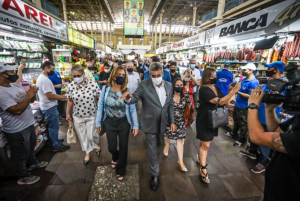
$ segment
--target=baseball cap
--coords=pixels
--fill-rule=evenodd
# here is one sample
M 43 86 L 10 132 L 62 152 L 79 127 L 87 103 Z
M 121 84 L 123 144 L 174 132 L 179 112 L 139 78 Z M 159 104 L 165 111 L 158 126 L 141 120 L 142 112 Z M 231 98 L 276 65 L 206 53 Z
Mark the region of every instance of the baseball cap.
M 0 63 L 0 72 L 9 71 L 9 70 L 13 70 L 17 69 L 18 66 L 16 64 L 12 64 L 1 62 Z
M 231 63 L 229 62 L 225 62 L 224 65 L 224 67 L 231 67 Z
M 245 66 L 242 66 L 241 69 L 245 69 L 256 70 L 256 68 L 255 64 L 251 63 L 249 63 Z
M 273 68 L 277 69 L 281 72 L 283 72 L 285 68 L 285 64 L 281 61 L 277 61 L 269 64 L 264 64 L 265 67 L 269 68 Z

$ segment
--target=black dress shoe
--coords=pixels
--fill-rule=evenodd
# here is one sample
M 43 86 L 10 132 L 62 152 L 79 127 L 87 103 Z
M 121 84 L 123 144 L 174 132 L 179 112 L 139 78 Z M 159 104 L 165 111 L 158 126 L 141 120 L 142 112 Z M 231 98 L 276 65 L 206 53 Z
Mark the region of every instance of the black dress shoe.
M 150 186 L 153 191 L 156 191 L 158 187 L 158 177 L 156 177 L 152 176 L 150 183 Z

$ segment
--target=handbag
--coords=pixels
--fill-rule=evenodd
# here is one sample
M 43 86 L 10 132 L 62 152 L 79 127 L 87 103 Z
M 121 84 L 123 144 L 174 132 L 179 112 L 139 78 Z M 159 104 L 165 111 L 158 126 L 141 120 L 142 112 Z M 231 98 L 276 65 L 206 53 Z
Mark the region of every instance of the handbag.
M 210 128 L 215 129 L 229 124 L 229 121 L 228 116 L 229 118 L 228 112 L 228 108 L 225 107 L 225 106 L 218 108 L 219 103 L 220 99 L 220 97 L 217 102 L 215 110 L 209 110 L 208 113 L 208 119 L 207 126 Z
M 191 107 L 189 103 L 187 103 L 185 104 L 184 115 L 184 119 L 186 119 L 190 120 L 192 117 L 191 111 Z
M 101 121 L 101 130 L 99 134 L 100 134 L 100 136 L 104 135 L 104 133 L 106 133 L 105 129 L 104 120 L 104 116 L 105 114 L 104 109 L 105 105 L 103 101 L 103 107 Z M 104 88 L 104 96 L 102 97 L 105 97 L 106 89 L 107 91 L 107 86 L 103 86 Z
M 67 133 L 67 143 L 76 143 L 76 132 L 74 126 L 74 124 L 72 123 L 70 123 L 69 126 Z

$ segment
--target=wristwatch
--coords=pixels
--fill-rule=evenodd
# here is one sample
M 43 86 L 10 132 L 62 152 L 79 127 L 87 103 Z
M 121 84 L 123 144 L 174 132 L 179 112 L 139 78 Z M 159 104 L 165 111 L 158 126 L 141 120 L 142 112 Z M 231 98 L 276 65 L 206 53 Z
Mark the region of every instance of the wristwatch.
M 258 105 L 257 105 L 254 103 L 250 103 L 247 108 L 252 109 L 258 109 Z

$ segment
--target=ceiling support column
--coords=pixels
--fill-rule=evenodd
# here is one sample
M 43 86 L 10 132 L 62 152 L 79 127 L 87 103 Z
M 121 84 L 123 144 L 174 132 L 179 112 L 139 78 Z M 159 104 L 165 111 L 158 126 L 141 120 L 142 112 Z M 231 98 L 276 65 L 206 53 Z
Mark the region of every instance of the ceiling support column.
M 110 22 L 106 22 L 106 44 L 108 44 L 108 23 Z
M 110 25 L 110 42 L 109 43 L 112 47 L 112 36 L 111 33 L 112 35 L 111 31 L 112 33 L 111 28 L 111 22 Z
M 171 23 L 169 26 L 169 42 L 171 42 Z
M 218 6 L 217 17 L 219 19 L 223 18 L 222 15 L 224 14 L 225 6 L 225 0 L 219 0 Z M 217 26 L 221 24 L 222 24 L 222 20 L 217 20 L 216 23 Z
M 160 28 L 159 41 L 159 49 L 161 47 L 162 43 L 162 37 L 161 39 L 162 35 L 162 11 L 160 14 Z
M 66 0 L 62 0 L 63 8 L 64 22 L 68 25 L 67 11 L 66 8 Z
M 196 16 L 197 12 L 195 11 L 197 11 L 197 7 L 195 5 L 193 8 L 193 13 L 192 26 L 194 29 L 196 22 Z M 193 34 L 194 36 L 194 33 Z
M 104 30 L 103 17 L 104 13 L 102 9 L 100 12 L 101 16 L 101 41 L 103 44 L 104 40 Z
M 153 24 L 151 30 L 152 35 L 151 44 L 151 48 L 153 51 L 154 47 L 153 35 L 154 36 Z
M 156 21 L 155 24 L 155 37 L 154 50 L 156 49 L 157 39 L 157 27 L 158 21 Z

